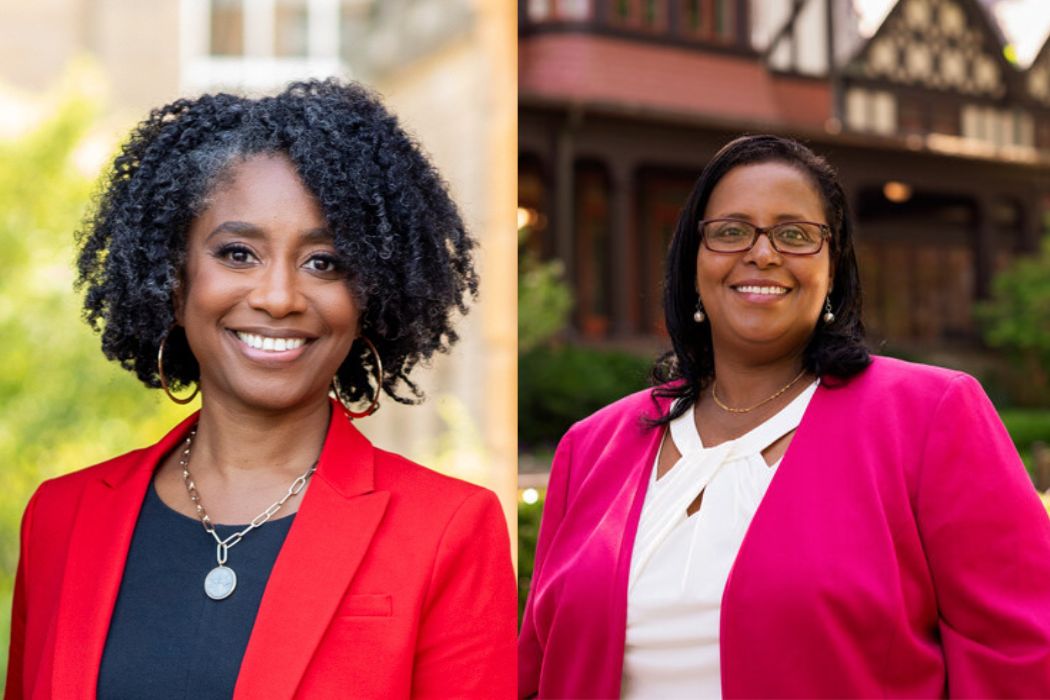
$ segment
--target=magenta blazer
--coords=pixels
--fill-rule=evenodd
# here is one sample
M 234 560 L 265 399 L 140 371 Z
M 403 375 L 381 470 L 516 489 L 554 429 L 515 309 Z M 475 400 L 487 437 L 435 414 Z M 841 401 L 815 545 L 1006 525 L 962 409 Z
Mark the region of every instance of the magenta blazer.
M 721 622 L 721 676 L 724 697 L 1050 697 L 1050 521 L 995 410 L 976 381 L 965 374 L 878 357 L 866 371 L 838 387 L 824 382 L 815 394 L 743 542 L 723 594 Z M 658 414 L 648 390 L 625 398 L 571 427 L 555 454 L 536 555 L 534 575 L 519 642 L 519 695 L 562 698 L 619 697 L 624 653 L 628 573 L 639 516 L 662 431 L 647 427 L 642 419 Z

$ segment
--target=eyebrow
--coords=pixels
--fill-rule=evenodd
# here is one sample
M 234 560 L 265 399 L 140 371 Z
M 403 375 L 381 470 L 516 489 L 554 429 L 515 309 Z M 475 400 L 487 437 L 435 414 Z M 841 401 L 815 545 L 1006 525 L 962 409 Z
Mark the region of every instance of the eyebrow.
M 249 222 L 237 221 L 225 221 L 212 230 L 205 239 L 205 243 L 220 234 L 229 233 L 254 239 L 265 238 L 265 230 Z M 335 238 L 327 228 L 313 228 L 302 232 L 300 237 L 302 242 L 309 243 L 332 242 Z
M 804 222 L 812 220 L 800 214 L 792 213 L 785 214 L 780 214 L 775 217 L 777 223 L 786 222 L 802 221 Z M 711 218 L 726 219 L 735 219 L 749 222 L 753 222 L 753 217 L 740 212 L 728 213 L 730 214 L 721 215 Z

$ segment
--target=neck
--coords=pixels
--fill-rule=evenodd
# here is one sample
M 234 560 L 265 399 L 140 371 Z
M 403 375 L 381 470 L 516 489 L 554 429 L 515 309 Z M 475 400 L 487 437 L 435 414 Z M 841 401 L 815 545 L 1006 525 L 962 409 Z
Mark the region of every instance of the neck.
M 718 398 L 727 405 L 736 408 L 745 408 L 756 404 L 770 397 L 798 376 L 803 368 L 801 352 L 763 362 L 748 362 L 735 353 L 725 352 L 715 352 L 715 374 Z M 798 382 L 795 388 L 806 383 L 804 376 Z M 794 395 L 794 391 L 788 390 L 785 395 Z
M 235 480 L 240 476 L 255 479 L 262 473 L 285 474 L 299 474 L 306 470 L 318 457 L 327 432 L 330 410 L 327 400 L 319 401 L 287 411 L 259 413 L 217 398 L 210 401 L 204 398 L 193 447 L 193 464 L 216 472 L 226 480 Z

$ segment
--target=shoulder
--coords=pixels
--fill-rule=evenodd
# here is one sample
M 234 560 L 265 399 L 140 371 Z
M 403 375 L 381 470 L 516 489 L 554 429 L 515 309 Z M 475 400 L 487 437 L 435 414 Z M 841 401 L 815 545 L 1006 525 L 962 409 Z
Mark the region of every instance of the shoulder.
M 87 486 L 100 481 L 112 483 L 122 480 L 129 472 L 143 465 L 150 448 L 140 448 L 72 472 L 46 480 L 38 488 L 33 498 L 39 508 L 45 504 L 62 507 L 71 502 L 77 501 Z
M 148 450 L 136 450 L 86 468 L 46 480 L 37 487 L 26 506 L 22 520 L 22 547 L 48 552 L 44 559 L 55 561 L 54 557 L 62 557 L 64 550 L 61 543 L 68 542 L 72 534 L 77 516 L 84 499 L 99 495 L 99 491 L 94 489 L 106 483 L 117 484 L 143 462 L 143 454 Z
M 921 441 L 933 430 L 948 429 L 957 433 L 979 425 L 997 425 L 994 432 L 1005 434 L 995 408 L 977 380 L 964 372 L 876 356 L 867 370 L 844 382 L 823 381 L 819 397 L 812 405 L 815 421 L 826 426 L 837 425 L 850 435 L 861 424 L 868 433 L 912 437 Z
M 396 454 L 375 448 L 375 489 L 387 493 L 389 499 L 384 520 L 385 534 L 382 547 L 394 552 L 404 561 L 424 559 L 433 562 L 432 576 L 437 576 L 441 567 L 459 562 L 468 568 L 476 566 L 486 569 L 496 565 L 495 561 L 503 562 L 510 569 L 510 538 L 507 521 L 498 498 L 490 489 L 439 473 Z
M 375 485 L 377 489 L 390 492 L 398 507 L 420 513 L 430 520 L 451 518 L 463 509 L 483 511 L 500 509 L 497 497 L 491 490 L 464 480 L 446 475 L 412 461 L 398 454 L 375 447 Z
M 619 482 L 639 464 L 643 463 L 661 433 L 651 422 L 666 411 L 670 398 L 656 396 L 658 387 L 633 393 L 601 409 L 571 426 L 559 443 L 553 459 L 548 487 L 548 502 L 552 493 L 564 492 L 565 497 L 578 491 L 584 482 L 608 485 Z M 600 475 L 596 480 L 591 478 Z
M 569 440 L 582 446 L 596 441 L 604 443 L 613 440 L 619 442 L 629 442 L 646 439 L 654 429 L 649 422 L 657 417 L 666 409 L 671 399 L 654 396 L 655 388 L 647 388 L 624 397 L 602 408 L 574 424 L 567 432 L 562 442 Z
M 152 470 L 163 456 L 172 450 L 185 436 L 197 419 L 197 411 L 186 417 L 172 428 L 156 442 L 150 445 L 133 450 L 88 467 L 48 480 L 38 488 L 36 500 L 47 501 L 56 500 L 63 504 L 78 499 L 85 488 L 90 484 L 103 482 L 111 486 L 117 486 L 141 470 Z
M 895 403 L 939 401 L 948 390 L 961 389 L 983 393 L 977 380 L 964 372 L 923 364 L 909 362 L 889 357 L 875 356 L 870 366 L 858 375 L 842 383 L 831 378 L 823 384 L 834 393 L 841 391 L 851 397 L 870 396 Z

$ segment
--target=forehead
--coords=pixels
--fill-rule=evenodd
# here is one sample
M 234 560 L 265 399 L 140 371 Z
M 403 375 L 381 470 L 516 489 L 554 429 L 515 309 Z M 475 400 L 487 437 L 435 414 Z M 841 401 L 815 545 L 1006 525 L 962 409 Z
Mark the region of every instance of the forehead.
M 278 227 L 285 225 L 300 229 L 324 227 L 325 221 L 319 203 L 303 182 L 291 161 L 282 154 L 260 154 L 236 161 L 227 168 L 207 198 L 204 207 L 197 220 L 217 225 L 229 220 L 245 221 L 260 225 L 268 223 Z
M 759 216 L 763 215 L 801 217 L 808 220 L 823 221 L 825 207 L 822 197 L 811 176 L 799 167 L 788 163 L 774 161 L 737 166 L 726 173 L 713 188 L 704 214 L 705 218 L 734 215 Z

